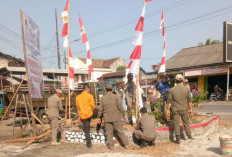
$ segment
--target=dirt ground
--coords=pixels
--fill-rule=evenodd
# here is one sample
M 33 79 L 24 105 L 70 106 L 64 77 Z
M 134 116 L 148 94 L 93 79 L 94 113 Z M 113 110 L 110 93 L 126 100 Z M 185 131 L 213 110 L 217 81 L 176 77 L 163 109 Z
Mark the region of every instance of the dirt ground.
M 215 132 L 205 137 L 194 140 L 190 140 L 182 141 L 180 145 L 175 144 L 169 141 L 167 142 L 160 142 L 153 146 L 149 146 L 145 148 L 141 149 L 136 145 L 131 145 L 127 150 L 120 146 L 115 146 L 115 150 L 108 150 L 105 144 L 94 144 L 92 149 L 85 148 L 85 144 L 71 143 L 63 143 L 58 146 L 51 146 L 49 141 L 38 143 L 34 143 L 29 146 L 27 146 L 25 142 L 19 143 L 6 144 L 4 140 L 11 139 L 12 133 L 12 126 L 6 125 L 12 123 L 13 119 L 12 119 L 5 120 L 0 127 L 0 157 L 63 157 L 118 157 L 122 156 L 127 157 L 146 157 L 150 156 L 173 157 L 196 157 L 200 156 L 214 157 L 220 156 L 220 144 L 219 137 L 224 135 L 228 135 L 232 137 L 232 123 L 223 123 L 217 128 Z M 17 126 L 15 132 L 19 132 L 21 128 Z M 38 125 L 39 129 L 42 126 Z

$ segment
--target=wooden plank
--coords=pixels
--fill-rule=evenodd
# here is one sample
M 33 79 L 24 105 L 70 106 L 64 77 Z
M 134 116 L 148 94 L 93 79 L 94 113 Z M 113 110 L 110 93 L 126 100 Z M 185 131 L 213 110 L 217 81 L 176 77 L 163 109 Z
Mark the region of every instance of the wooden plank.
M 48 130 L 48 131 L 38 136 L 36 136 L 38 137 L 27 142 L 27 145 L 29 145 L 34 142 L 43 137 L 49 134 L 50 132 L 51 134 L 51 130 Z
M 51 133 L 51 130 L 48 130 L 48 131 L 38 136 L 33 137 L 23 138 L 18 139 L 10 140 L 5 141 L 5 143 L 9 143 L 22 142 L 30 141 L 39 139 L 48 134 Z

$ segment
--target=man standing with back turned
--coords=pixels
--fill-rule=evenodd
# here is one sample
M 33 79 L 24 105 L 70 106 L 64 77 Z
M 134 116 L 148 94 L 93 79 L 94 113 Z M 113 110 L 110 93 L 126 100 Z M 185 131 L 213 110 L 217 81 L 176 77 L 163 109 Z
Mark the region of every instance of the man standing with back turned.
M 92 118 L 96 118 L 97 116 L 97 107 L 95 105 L 94 99 L 92 95 L 90 93 L 90 88 L 88 84 L 85 84 L 84 86 L 84 90 L 81 94 L 76 97 L 76 108 L 77 106 L 79 116 L 83 124 L 83 130 L 85 134 L 86 142 L 86 146 L 89 148 L 93 147 L 92 146 L 90 135 L 90 122 Z
M 175 80 L 177 84 L 178 85 L 170 89 L 170 91 L 168 100 L 167 111 L 166 113 L 167 117 L 170 117 L 170 109 L 172 101 L 173 103 L 173 116 L 175 131 L 176 139 L 175 143 L 180 144 L 180 116 L 183 122 L 184 128 L 188 137 L 188 139 L 194 139 L 191 135 L 191 130 L 189 124 L 189 114 L 193 114 L 192 113 L 192 104 L 190 94 L 190 89 L 186 86 L 183 85 L 183 77 L 181 74 L 177 74 L 175 78 Z M 189 109 L 189 113 L 188 112 Z
M 110 149 L 114 149 L 113 133 L 113 129 L 115 129 L 116 130 L 121 142 L 126 149 L 129 145 L 128 139 L 126 137 L 124 132 L 122 118 L 121 114 L 123 115 L 124 119 L 126 119 L 125 114 L 125 112 L 122 106 L 122 102 L 119 97 L 118 95 L 112 93 L 112 85 L 106 85 L 106 88 L 107 94 L 102 98 L 101 103 L 99 109 L 98 118 L 99 116 L 98 123 L 102 122 L 101 121 L 100 117 L 103 115 L 104 116 L 105 128 L 107 133 L 108 143 L 109 141 L 108 148 Z
M 46 113 L 52 130 L 52 140 L 51 145 L 57 145 L 61 144 L 57 142 L 57 134 L 59 130 L 60 132 L 60 127 L 58 118 L 59 116 L 59 111 L 64 111 L 62 104 L 62 102 L 60 98 L 62 94 L 62 91 L 60 89 L 56 89 L 55 92 L 55 94 L 49 97 L 47 103 L 48 101 L 48 105 Z

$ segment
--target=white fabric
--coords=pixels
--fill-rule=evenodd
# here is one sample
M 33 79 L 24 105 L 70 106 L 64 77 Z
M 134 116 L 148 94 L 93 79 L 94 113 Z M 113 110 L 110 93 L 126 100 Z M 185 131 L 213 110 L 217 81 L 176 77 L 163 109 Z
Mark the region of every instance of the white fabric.
M 144 17 L 145 16 L 145 12 L 146 4 L 145 2 L 144 4 L 141 16 Z
M 90 48 L 88 40 L 85 44 L 86 44 L 86 51 L 88 52 Z
M 86 63 L 87 66 L 92 65 L 92 60 L 87 58 Z
M 70 80 L 69 86 L 71 90 L 74 90 L 74 78 L 69 78 Z
M 137 46 L 138 45 L 142 45 L 143 33 L 144 32 L 137 32 L 137 34 L 135 40 L 134 39 L 133 44 Z
M 70 63 L 69 67 L 73 67 L 74 69 L 74 61 L 73 57 L 69 57 L 69 61 Z
M 129 70 L 129 73 L 132 73 L 137 75 L 139 71 L 140 67 L 140 59 L 134 59 Z
M 160 64 L 160 68 L 158 73 L 164 73 L 165 71 L 165 64 L 161 65 Z
M 68 48 L 68 38 L 69 37 L 65 36 L 63 46 L 64 48 Z

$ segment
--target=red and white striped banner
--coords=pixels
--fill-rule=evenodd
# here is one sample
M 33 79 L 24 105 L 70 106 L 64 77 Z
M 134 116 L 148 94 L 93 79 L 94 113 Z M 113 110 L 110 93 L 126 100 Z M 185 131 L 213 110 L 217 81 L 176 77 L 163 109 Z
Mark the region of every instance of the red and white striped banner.
M 95 80 L 93 71 L 93 67 L 91 57 L 89 42 L 87 37 L 83 23 L 81 17 L 79 18 L 79 22 L 81 29 L 80 34 L 81 32 L 82 40 L 82 44 L 86 43 L 84 44 L 86 44 L 87 57 L 86 64 L 88 67 L 88 73 L 90 74 L 91 78 L 91 80 Z
M 63 45 L 63 47 L 67 48 L 68 46 L 68 32 L 69 18 L 69 14 L 68 10 L 69 6 L 69 0 L 67 0 L 66 5 L 63 11 L 62 12 L 63 27 L 62 32 L 62 37 L 65 37 Z
M 69 81 L 69 86 L 71 90 L 74 90 L 74 62 L 70 48 L 69 49 L 69 77 L 70 83 Z
M 164 15 L 164 11 L 162 11 L 161 21 L 160 28 L 161 30 L 162 28 L 162 35 L 164 39 L 163 54 L 162 59 L 160 64 L 160 68 L 158 73 L 165 73 L 166 71 L 165 65 L 166 61 L 166 45 L 165 30 L 165 24 Z

